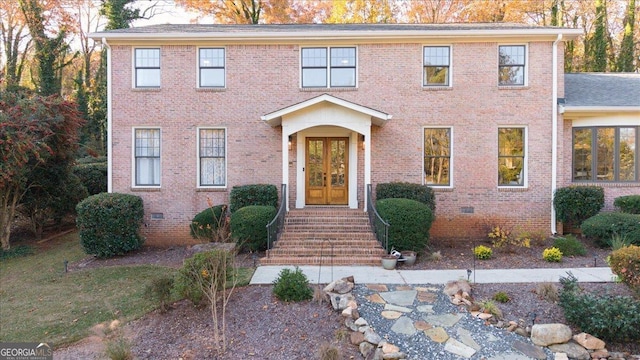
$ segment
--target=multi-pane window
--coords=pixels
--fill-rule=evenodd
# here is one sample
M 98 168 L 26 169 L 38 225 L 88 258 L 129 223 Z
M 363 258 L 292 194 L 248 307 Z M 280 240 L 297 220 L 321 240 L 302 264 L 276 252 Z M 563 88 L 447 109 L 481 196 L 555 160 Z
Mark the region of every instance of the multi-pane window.
M 199 129 L 199 186 L 226 186 L 226 144 L 225 129 Z
M 525 174 L 525 128 L 498 128 L 498 186 L 523 186 Z
M 160 129 L 135 129 L 135 186 L 160 186 Z
M 423 82 L 424 86 L 449 86 L 450 62 L 450 47 L 446 46 L 428 46 L 424 47 L 423 56 L 424 75 Z
M 437 186 L 449 186 L 451 183 L 451 128 L 424 128 L 424 180 L 425 184 Z
M 525 45 L 504 45 L 499 47 L 499 85 L 508 86 L 515 85 L 520 86 L 525 84 L 526 48 Z
M 638 136 L 639 128 L 633 126 L 621 127 L 581 127 L 573 129 L 573 166 L 572 177 L 574 181 L 599 181 L 603 182 L 610 181 L 630 182 L 639 181 L 638 170 L 639 163 Z
M 160 49 L 156 48 L 137 48 L 135 51 L 135 87 L 160 87 Z
M 304 48 L 301 50 L 302 78 L 302 87 L 356 87 L 356 49 L 353 47 L 336 47 L 326 48 Z
M 199 87 L 225 87 L 225 48 L 199 48 Z

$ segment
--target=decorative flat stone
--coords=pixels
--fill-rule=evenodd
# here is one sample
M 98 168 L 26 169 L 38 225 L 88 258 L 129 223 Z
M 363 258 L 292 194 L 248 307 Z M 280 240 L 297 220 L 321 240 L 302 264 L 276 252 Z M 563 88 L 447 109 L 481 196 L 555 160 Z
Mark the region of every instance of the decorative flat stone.
M 411 313 L 413 310 L 410 308 L 399 306 L 391 304 L 386 304 L 383 310 L 396 311 L 404 313 Z
M 355 325 L 360 326 L 367 326 L 368 324 L 368 323 L 364 318 L 360 317 L 356 320 L 355 321 Z
M 419 291 L 418 292 L 417 296 L 418 300 L 418 301 L 422 302 L 433 303 L 437 301 L 437 294 L 431 292 Z
M 532 359 L 524 355 L 517 353 L 510 352 L 506 352 L 506 353 L 499 354 L 490 358 L 486 359 L 489 360 L 530 360 Z
M 554 353 L 554 360 L 569 360 L 569 358 L 567 354 L 565 353 Z
M 416 333 L 417 331 L 413 324 L 413 321 L 407 317 L 403 316 L 399 318 L 398 318 L 394 324 L 391 328 L 392 331 L 399 334 L 409 335 L 410 336 Z
M 435 312 L 433 309 L 433 305 L 419 305 L 421 306 L 417 306 L 416 309 L 419 312 L 429 314 L 435 314 Z
M 382 311 L 381 316 L 386 319 L 393 320 L 400 318 L 403 314 L 403 313 L 396 311 Z
M 413 290 L 413 288 L 411 286 L 401 285 L 395 288 L 396 291 L 402 291 Z
M 381 292 L 380 295 L 387 303 L 391 303 L 397 305 L 404 306 L 408 306 L 413 305 L 418 291 L 412 290 L 407 290 L 404 291 Z
M 477 351 L 481 350 L 481 346 L 474 340 L 470 331 L 466 329 L 462 328 L 458 328 L 456 332 L 457 332 L 457 337 L 459 341 Z
M 459 314 L 443 314 L 441 315 L 429 315 L 424 317 L 424 320 L 431 324 L 435 326 L 451 327 L 457 323 L 463 316 Z
M 520 341 L 516 341 L 511 345 L 514 349 L 531 358 L 540 360 L 547 359 L 547 355 L 540 347 L 536 346 Z
M 569 343 L 551 345 L 548 347 L 551 351 L 559 353 L 566 353 L 569 358 L 579 360 L 591 360 L 591 355 L 585 348 L 578 344 L 574 342 L 567 342 Z
M 415 287 L 415 290 L 425 292 L 436 292 L 440 291 L 440 289 L 435 287 Z
M 476 352 L 476 350 L 472 348 L 453 338 L 450 338 L 446 341 L 444 349 L 449 352 L 462 357 L 467 358 L 471 358 Z
M 417 330 L 422 331 L 427 330 L 433 328 L 433 326 L 424 321 L 420 320 L 415 322 L 414 321 L 414 326 Z
M 373 303 L 384 304 L 386 303 L 378 293 L 371 295 L 366 297 L 367 300 Z
M 366 287 L 371 290 L 378 292 L 387 292 L 388 290 L 387 286 L 383 284 L 367 284 Z
M 440 327 L 436 327 L 438 328 L 434 328 L 428 329 L 424 331 L 425 335 L 431 339 L 432 340 L 438 343 L 442 343 L 448 340 L 449 336 L 445 330 L 446 329 L 444 329 Z

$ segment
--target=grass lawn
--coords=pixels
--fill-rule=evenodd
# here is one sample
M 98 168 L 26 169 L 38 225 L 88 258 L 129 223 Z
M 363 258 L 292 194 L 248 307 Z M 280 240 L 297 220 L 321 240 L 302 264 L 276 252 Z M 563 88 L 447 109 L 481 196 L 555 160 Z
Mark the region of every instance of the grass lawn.
M 117 319 L 124 322 L 140 317 L 157 307 L 154 303 L 143 296 L 145 288 L 153 279 L 165 276 L 173 276 L 175 270 L 170 268 L 150 265 L 106 267 L 68 273 L 64 273 L 64 259 L 73 262 L 86 257 L 81 247 L 77 233 L 71 233 L 54 241 L 45 249 L 36 249 L 33 255 L 0 261 L 0 341 L 5 342 L 16 341 L 49 342 L 56 346 L 77 341 L 89 334 L 91 327 L 100 323 Z M 247 284 L 252 274 L 252 269 L 240 269 L 240 284 Z

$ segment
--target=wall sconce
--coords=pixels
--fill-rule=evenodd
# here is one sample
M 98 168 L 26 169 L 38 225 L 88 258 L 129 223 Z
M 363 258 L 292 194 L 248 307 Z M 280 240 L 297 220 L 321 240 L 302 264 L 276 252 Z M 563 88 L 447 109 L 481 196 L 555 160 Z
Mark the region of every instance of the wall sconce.
M 365 137 L 365 135 L 362 135 L 362 150 L 365 150 L 366 146 Z
M 291 150 L 292 148 L 292 135 L 289 135 L 288 140 L 288 149 Z

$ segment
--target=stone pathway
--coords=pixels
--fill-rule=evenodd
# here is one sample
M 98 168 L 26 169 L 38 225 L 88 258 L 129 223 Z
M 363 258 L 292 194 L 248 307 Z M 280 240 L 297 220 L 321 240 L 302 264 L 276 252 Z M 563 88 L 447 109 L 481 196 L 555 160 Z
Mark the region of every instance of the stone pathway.
M 492 326 L 481 319 L 473 317 L 465 308 L 452 305 L 447 295 L 442 292 L 442 286 L 434 285 L 393 285 L 372 284 L 355 286 L 353 293 L 358 304 L 359 315 L 368 322 L 369 326 L 389 343 L 396 346 L 411 359 L 430 359 L 447 360 L 451 359 L 494 360 L 555 359 L 553 354 L 549 349 L 533 345 L 530 339 Z

